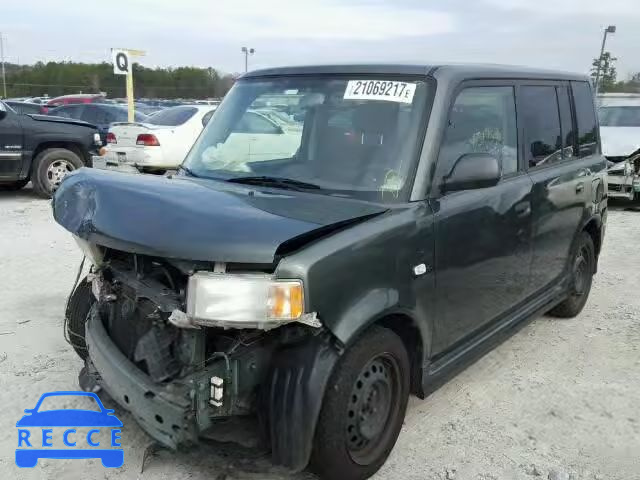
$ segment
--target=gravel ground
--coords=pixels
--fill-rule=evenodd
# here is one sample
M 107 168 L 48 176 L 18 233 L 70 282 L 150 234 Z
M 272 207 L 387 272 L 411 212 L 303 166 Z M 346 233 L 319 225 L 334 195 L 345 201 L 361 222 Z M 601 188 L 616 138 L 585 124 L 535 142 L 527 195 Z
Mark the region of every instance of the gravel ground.
M 567 479 L 640 480 L 640 258 L 638 244 L 640 237 L 640 212 L 617 209 L 610 212 L 607 236 L 590 299 L 584 312 L 574 320 L 539 318 L 463 372 L 423 402 L 412 398 L 398 443 L 376 479 L 475 479 L 480 480 Z M 0 193 L 0 400 L 0 478 L 165 479 L 265 480 L 314 478 L 307 473 L 291 477 L 269 465 L 268 457 L 230 444 L 207 444 L 189 453 L 148 452 L 142 473 L 141 466 L 150 440 L 127 413 L 116 411 L 123 424 L 124 468 L 104 469 L 97 460 L 41 460 L 36 468 L 20 470 L 13 464 L 16 435 L 15 423 L 44 391 L 77 389 L 77 373 L 82 364 L 62 337 L 63 308 L 81 258 L 72 238 L 52 220 L 49 202 L 36 199 L 29 188 L 17 193 Z

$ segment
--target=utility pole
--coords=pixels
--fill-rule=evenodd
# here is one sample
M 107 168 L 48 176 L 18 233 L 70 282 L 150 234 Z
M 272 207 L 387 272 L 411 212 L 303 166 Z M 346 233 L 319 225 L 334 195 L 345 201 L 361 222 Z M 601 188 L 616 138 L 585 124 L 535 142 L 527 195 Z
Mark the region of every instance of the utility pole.
M 245 57 L 245 74 L 248 70 L 248 57 L 249 55 L 253 55 L 255 53 L 255 49 L 253 48 L 242 47 L 241 51 L 244 53 Z
M 4 33 L 0 32 L 0 58 L 2 69 L 3 92 L 3 98 L 7 99 L 6 79 L 5 72 L 4 49 L 3 34 Z
M 598 59 L 598 64 L 596 72 L 595 86 L 594 87 L 596 96 L 598 93 L 599 85 L 601 69 L 604 53 L 607 36 L 608 32 L 612 34 L 616 32 L 616 25 L 609 25 L 604 31 L 604 35 L 603 37 L 600 55 Z

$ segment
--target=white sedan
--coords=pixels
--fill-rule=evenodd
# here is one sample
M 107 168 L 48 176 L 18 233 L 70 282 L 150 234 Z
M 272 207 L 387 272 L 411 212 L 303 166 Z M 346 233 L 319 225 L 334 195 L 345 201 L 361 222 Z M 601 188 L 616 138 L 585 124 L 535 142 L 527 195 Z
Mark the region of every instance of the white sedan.
M 251 171 L 249 164 L 253 162 L 266 161 L 293 157 L 299 147 L 302 134 L 302 124 L 295 121 L 283 113 L 267 109 L 248 110 L 237 123 L 234 129 L 223 143 L 210 147 L 203 152 L 203 159 L 205 163 L 215 164 L 218 168 L 222 168 L 232 171 Z
M 132 123 L 124 122 L 114 123 L 110 126 L 107 136 L 107 144 L 101 156 L 93 158 L 93 168 L 113 169 L 122 171 L 160 173 L 175 169 L 180 165 L 197 138 L 215 111 L 216 106 L 208 105 L 186 105 L 169 108 L 154 115 L 145 123 Z

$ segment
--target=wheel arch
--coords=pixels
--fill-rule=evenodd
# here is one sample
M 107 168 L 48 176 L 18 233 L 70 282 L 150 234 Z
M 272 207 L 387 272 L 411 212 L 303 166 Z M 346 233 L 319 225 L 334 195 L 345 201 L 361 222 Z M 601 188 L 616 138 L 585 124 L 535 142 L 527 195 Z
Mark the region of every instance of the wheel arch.
M 601 250 L 602 244 L 602 236 L 601 234 L 602 224 L 600 220 L 594 217 L 589 220 L 584 226 L 582 230 L 588 233 L 591 237 L 593 241 L 595 250 L 596 258 L 599 256 Z
M 44 151 L 49 149 L 58 148 L 69 150 L 80 158 L 86 166 L 88 163 L 88 156 L 85 152 L 85 150 L 80 143 L 69 141 L 46 141 L 39 143 L 33 152 L 31 161 L 30 174 L 31 174 L 35 163 L 35 159 Z

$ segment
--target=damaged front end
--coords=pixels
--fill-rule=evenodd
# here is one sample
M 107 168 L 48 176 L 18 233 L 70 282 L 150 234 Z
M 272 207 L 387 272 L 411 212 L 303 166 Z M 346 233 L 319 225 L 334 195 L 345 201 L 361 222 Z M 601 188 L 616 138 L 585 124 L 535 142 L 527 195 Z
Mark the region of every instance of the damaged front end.
M 314 430 L 305 425 L 305 419 L 317 417 L 322 395 L 310 400 L 313 390 L 321 393 L 337 355 L 329 337 L 313 314 L 304 313 L 304 300 L 300 281 L 275 281 L 271 270 L 247 270 L 247 265 L 215 264 L 207 271 L 203 262 L 176 261 L 104 248 L 79 240 L 81 246 L 94 265 L 86 280 L 91 282 L 94 298 L 85 327 L 85 340 L 89 355 L 84 372 L 93 385 L 104 388 L 115 401 L 131 412 L 142 427 L 158 442 L 173 449 L 196 443 L 199 437 L 214 431 L 218 422 L 241 416 L 258 416 L 268 442 L 272 444 L 275 461 L 294 469 L 304 468 L 308 455 L 302 447 L 299 454 L 278 450 L 277 442 L 287 451 L 296 444 L 310 443 Z M 273 435 L 280 436 L 282 427 L 272 430 L 269 425 L 285 423 L 282 416 L 291 414 L 291 409 L 304 416 L 286 441 L 273 441 Z M 304 360 L 290 353 L 302 348 Z M 317 362 L 318 352 L 322 352 L 323 361 Z M 314 387 L 305 384 L 305 375 Z
M 640 149 L 634 153 L 628 156 L 618 157 L 607 157 L 608 163 L 607 178 L 608 192 L 608 196 L 614 198 L 621 198 L 629 200 L 633 200 L 640 191 Z

